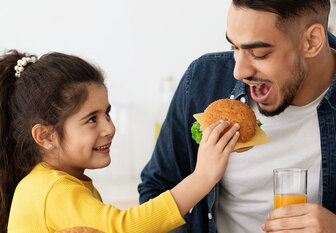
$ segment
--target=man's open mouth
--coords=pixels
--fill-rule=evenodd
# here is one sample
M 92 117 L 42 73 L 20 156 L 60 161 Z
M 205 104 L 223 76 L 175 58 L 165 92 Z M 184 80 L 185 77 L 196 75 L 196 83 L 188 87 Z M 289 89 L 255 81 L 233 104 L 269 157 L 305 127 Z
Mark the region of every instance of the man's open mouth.
M 245 79 L 247 80 L 243 80 L 244 82 L 245 83 L 250 86 L 250 91 L 252 99 L 256 101 L 257 102 L 262 103 L 266 101 L 267 101 L 272 89 L 272 83 L 270 82 L 252 81 Z
M 251 91 L 253 91 L 256 97 L 261 98 L 267 95 L 271 89 L 272 85 L 268 83 L 265 83 L 261 84 L 256 84 L 250 85 L 251 89 Z

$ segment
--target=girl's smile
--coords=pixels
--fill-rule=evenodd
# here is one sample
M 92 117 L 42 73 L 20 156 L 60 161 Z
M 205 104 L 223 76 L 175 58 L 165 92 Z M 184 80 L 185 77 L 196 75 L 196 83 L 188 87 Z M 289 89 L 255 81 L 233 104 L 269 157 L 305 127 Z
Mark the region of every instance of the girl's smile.
M 93 149 L 95 152 L 105 154 L 110 152 L 110 149 L 111 143 L 109 143 L 107 144 L 102 146 L 94 147 Z

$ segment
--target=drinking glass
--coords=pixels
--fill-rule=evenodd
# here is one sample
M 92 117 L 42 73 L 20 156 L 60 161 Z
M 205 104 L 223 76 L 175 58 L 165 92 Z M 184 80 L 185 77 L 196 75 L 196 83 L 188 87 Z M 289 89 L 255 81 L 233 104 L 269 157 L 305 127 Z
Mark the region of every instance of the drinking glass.
M 273 180 L 274 202 L 274 209 L 287 205 L 305 203 L 307 202 L 307 179 L 308 173 L 307 169 L 293 168 L 281 168 L 273 170 Z

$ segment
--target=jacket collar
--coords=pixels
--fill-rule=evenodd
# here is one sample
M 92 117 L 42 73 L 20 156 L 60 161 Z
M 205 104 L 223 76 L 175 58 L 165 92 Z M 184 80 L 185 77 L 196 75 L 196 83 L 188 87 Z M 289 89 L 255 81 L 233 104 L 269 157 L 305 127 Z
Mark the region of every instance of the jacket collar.
M 230 95 L 230 99 L 242 100 L 242 98 L 245 98 L 247 104 L 248 102 L 248 96 L 246 92 L 246 84 L 242 81 L 238 80 L 236 83 L 236 84 Z M 244 102 L 243 100 L 242 102 Z
M 332 108 L 335 110 L 336 110 L 336 71 L 335 69 L 334 77 L 332 83 L 329 88 L 325 96 L 324 97 L 327 101 L 331 107 Z M 330 46 L 331 47 L 336 50 L 336 38 L 333 34 L 329 33 L 328 34 L 328 38 Z

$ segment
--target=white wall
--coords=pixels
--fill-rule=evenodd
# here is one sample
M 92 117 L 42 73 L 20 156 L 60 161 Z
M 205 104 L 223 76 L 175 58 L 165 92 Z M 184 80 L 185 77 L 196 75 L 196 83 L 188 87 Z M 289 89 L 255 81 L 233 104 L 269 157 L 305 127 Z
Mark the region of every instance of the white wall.
M 331 8 L 329 20 L 329 27 L 331 32 L 335 34 L 334 35 L 336 34 L 336 0 L 331 0 Z
M 107 169 L 88 173 L 93 176 L 111 179 L 128 179 L 137 177 L 150 156 L 154 145 L 153 130 L 155 111 L 158 107 L 160 79 L 167 74 L 171 74 L 177 83 L 192 60 L 207 52 L 228 50 L 231 46 L 225 41 L 226 21 L 226 14 L 230 1 L 226 0 L 173 0 L 167 1 L 153 0 L 19 0 L 2 1 L 1 7 L 0 22 L 1 33 L 0 40 L 0 50 L 15 48 L 40 55 L 50 51 L 57 51 L 79 55 L 100 66 L 105 71 L 111 104 L 113 105 L 112 117 L 117 127 L 117 131 L 112 150 L 112 163 Z M 330 21 L 335 25 L 335 17 Z
M 196 58 L 207 52 L 227 50 L 229 46 L 225 39 L 226 23 L 226 14 L 229 3 L 227 0 L 214 0 L 210 1 L 196 0 L 172 0 L 168 1 L 152 0 L 32 0 L 12 0 L 2 2 L 1 6 L 0 23 L 1 32 L 0 41 L 0 51 L 13 48 L 40 55 L 50 51 L 57 51 L 78 55 L 98 65 L 105 71 L 112 110 L 112 117 L 117 127 L 117 131 L 112 150 L 112 164 L 107 168 L 93 173 L 89 171 L 90 176 L 102 177 L 112 179 L 127 179 L 138 176 L 141 170 L 150 157 L 154 144 L 153 127 L 155 111 L 158 107 L 160 79 L 167 74 L 173 75 L 176 84 L 180 79 L 188 65 Z

